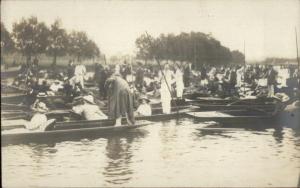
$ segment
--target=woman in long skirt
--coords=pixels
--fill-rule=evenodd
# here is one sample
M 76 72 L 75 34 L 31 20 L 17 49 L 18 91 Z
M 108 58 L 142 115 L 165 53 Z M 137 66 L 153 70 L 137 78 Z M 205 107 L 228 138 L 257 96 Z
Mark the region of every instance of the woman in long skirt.
M 106 81 L 105 85 L 108 90 L 108 98 L 109 118 L 116 119 L 116 123 L 115 126 L 120 126 L 121 122 L 122 116 L 126 116 L 128 124 L 130 125 L 134 124 L 133 105 L 133 95 L 128 84 L 122 77 L 120 73 L 120 67 L 116 64 L 115 73 Z
M 172 76 L 173 74 L 171 70 L 170 69 L 168 64 L 166 64 L 163 71 L 163 75 L 162 72 L 160 76 L 161 84 L 161 98 L 163 113 L 166 114 L 170 114 L 171 112 L 171 98 L 172 100 L 171 92 Z

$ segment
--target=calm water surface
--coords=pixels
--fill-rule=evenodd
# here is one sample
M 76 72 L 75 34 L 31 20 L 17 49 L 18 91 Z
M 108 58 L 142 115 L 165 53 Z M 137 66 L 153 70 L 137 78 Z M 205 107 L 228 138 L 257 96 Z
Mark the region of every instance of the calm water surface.
M 157 123 L 117 136 L 106 138 L 100 138 L 92 140 L 86 139 L 62 142 L 45 145 L 38 144 L 24 145 L 14 145 L 2 147 L 2 182 L 4 186 L 140 186 L 262 186 L 285 186 L 294 187 L 299 184 L 300 164 L 300 132 L 289 128 L 285 128 L 281 130 L 267 129 L 262 131 L 254 130 L 208 131 L 198 130 L 208 125 L 203 123 L 195 123 L 189 119 L 183 119 L 179 121 L 174 120 Z

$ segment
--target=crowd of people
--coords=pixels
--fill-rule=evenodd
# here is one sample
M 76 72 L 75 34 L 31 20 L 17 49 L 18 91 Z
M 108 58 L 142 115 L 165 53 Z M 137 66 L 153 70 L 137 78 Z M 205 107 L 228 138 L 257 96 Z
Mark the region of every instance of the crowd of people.
M 192 68 L 192 64 L 185 62 L 181 63 L 177 62 L 162 62 L 156 65 L 145 65 L 140 62 L 135 63 L 134 67 L 126 61 L 120 64 L 114 65 L 104 65 L 96 63 L 93 68 L 93 76 L 87 77 L 88 73 L 86 67 L 82 63 L 70 61 L 67 67 L 60 69 L 54 66 L 44 70 L 39 67 L 37 58 L 31 64 L 30 61 L 22 66 L 20 73 L 13 83 L 16 86 L 20 86 L 22 82 L 27 86 L 28 90 L 26 97 L 22 103 L 34 109 L 38 102 L 40 106 L 44 106 L 51 109 L 53 104 L 47 100 L 47 96 L 62 95 L 61 101 L 56 102 L 62 106 L 68 105 L 72 107 L 73 111 L 88 120 L 103 119 L 111 118 L 116 120 L 116 126 L 120 126 L 122 117 L 126 116 L 128 124 L 134 124 L 134 116 L 139 115 L 147 116 L 152 114 L 150 102 L 152 98 L 160 99 L 163 114 L 171 114 L 171 101 L 174 99 L 182 99 L 184 95 L 199 93 L 199 95 L 219 97 L 223 98 L 232 96 L 241 97 L 258 97 L 262 96 L 273 97 L 279 92 L 284 93 L 291 97 L 295 95 L 299 95 L 299 69 L 294 66 L 248 65 L 244 66 L 238 65 L 218 66 L 202 65 L 196 69 Z M 107 101 L 108 112 L 107 115 L 101 111 L 99 104 L 104 101 Z M 96 86 L 98 92 L 89 92 L 89 85 Z

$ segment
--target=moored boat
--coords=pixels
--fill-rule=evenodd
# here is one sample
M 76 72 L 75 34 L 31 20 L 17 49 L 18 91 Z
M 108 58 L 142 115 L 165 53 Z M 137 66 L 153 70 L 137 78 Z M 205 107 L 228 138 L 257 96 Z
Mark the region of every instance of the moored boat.
M 124 125 L 116 127 L 112 125 L 114 122 L 110 120 L 103 124 L 96 121 L 91 121 L 87 123 L 79 122 L 74 123 L 74 122 L 55 123 L 50 130 L 42 131 L 34 131 L 30 132 L 26 131 L 20 132 L 16 132 L 5 130 L 7 131 L 1 131 L 1 137 L 2 145 L 15 144 L 34 143 L 60 141 L 68 140 L 78 138 L 86 138 L 103 136 L 120 133 L 127 131 L 144 126 L 148 125 L 152 122 L 146 121 L 137 121 L 135 125 Z
M 5 69 L 4 67 L 3 70 L 1 66 L 1 79 L 4 79 L 9 77 L 13 77 L 17 76 L 20 72 L 21 68 L 21 66 L 18 66 L 14 67 L 10 67 Z
M 239 110 L 227 110 L 222 111 L 215 111 L 195 112 L 187 112 L 186 114 L 191 117 L 196 121 L 201 122 L 212 121 L 223 124 L 224 125 L 232 125 L 245 124 L 260 125 L 264 124 L 268 122 L 274 122 L 274 120 L 277 114 L 263 113 L 259 111 Z

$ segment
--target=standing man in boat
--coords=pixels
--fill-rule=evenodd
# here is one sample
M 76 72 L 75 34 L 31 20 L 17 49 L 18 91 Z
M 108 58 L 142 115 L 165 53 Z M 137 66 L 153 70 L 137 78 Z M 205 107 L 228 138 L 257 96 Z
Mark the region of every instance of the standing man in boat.
M 184 79 L 183 77 L 184 81 L 184 87 L 189 87 L 190 83 L 191 71 L 191 63 L 187 63 L 185 66 L 184 73 Z
M 72 60 L 69 60 L 68 66 L 67 69 L 67 73 L 68 79 L 71 79 L 74 75 L 74 64 Z
M 131 90 L 128 84 L 122 77 L 120 73 L 120 69 L 119 65 L 116 65 L 114 74 L 109 78 L 107 80 L 105 84 L 105 88 L 107 88 L 108 95 L 108 99 L 109 117 L 116 120 L 115 126 L 121 126 L 121 122 L 122 116 L 126 116 L 128 125 L 133 125 L 134 123 L 133 106 L 133 95 Z
M 82 63 L 78 63 L 76 67 L 75 68 L 74 75 L 76 79 L 77 80 L 78 80 L 82 88 L 84 88 L 84 77 L 86 73 L 86 69 L 84 65 Z
M 268 97 L 273 97 L 275 93 L 275 87 L 277 83 L 276 79 L 277 73 L 273 68 L 272 65 L 269 65 L 269 69 L 267 73 L 267 77 L 268 93 Z
M 182 98 L 184 87 L 183 78 L 183 74 L 179 66 L 177 66 L 175 75 L 176 85 L 176 90 L 177 98 Z

